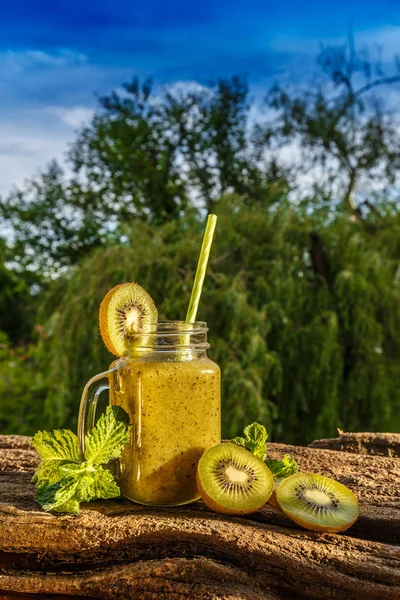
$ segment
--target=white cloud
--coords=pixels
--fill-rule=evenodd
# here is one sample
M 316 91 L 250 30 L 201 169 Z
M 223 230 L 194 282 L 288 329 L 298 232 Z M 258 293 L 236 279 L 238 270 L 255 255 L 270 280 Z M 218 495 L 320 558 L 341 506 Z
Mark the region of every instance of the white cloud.
M 166 87 L 169 92 L 179 94 L 196 93 L 207 92 L 212 93 L 210 87 L 203 85 L 197 81 L 191 80 L 180 80 L 167 85 Z
M 30 111 L 20 111 L 0 118 L 0 195 L 7 195 L 14 185 L 22 185 L 25 179 L 33 175 L 40 170 L 44 169 L 47 163 L 54 158 L 63 162 L 65 152 L 69 143 L 74 140 L 74 131 L 72 127 L 67 125 L 54 116 L 50 117 L 43 110 L 32 110 Z
M 64 123 L 74 128 L 74 129 L 78 128 L 89 121 L 93 115 L 95 111 L 91 108 L 82 106 L 66 107 L 57 106 L 53 106 L 46 109 L 51 113 L 55 115 Z
M 12 77 L 34 67 L 61 68 L 74 65 L 81 65 L 86 63 L 87 59 L 85 55 L 81 53 L 66 49 L 58 49 L 51 53 L 38 50 L 27 50 L 21 51 L 7 50 L 0 53 L 0 72 L 2 77 L 7 76 Z
M 50 52 L 29 49 L 25 51 L 9 50 L 0 52 L 0 194 L 7 193 L 13 184 L 21 184 L 25 179 L 44 167 L 53 157 L 62 160 L 69 143 L 74 140 L 76 129 L 91 119 L 95 102 L 93 92 L 105 93 L 132 77 L 132 66 L 102 65 L 90 62 L 86 56 L 78 51 L 60 48 Z M 315 64 L 315 56 L 322 41 L 328 44 L 345 43 L 345 37 L 325 39 L 318 37 L 299 38 L 277 35 L 270 29 L 267 37 L 268 47 L 264 38 L 266 32 L 262 28 L 254 38 L 254 52 L 265 46 L 269 53 L 280 52 L 280 70 L 273 78 L 299 87 L 301 82 L 307 82 L 318 69 Z M 400 51 L 400 27 L 393 26 L 355 33 L 357 48 L 370 47 L 372 55 L 380 44 L 383 48 L 384 60 L 390 62 L 394 54 Z M 250 115 L 251 122 L 270 117 L 269 111 L 260 110 L 261 100 L 272 81 L 267 74 L 265 81 L 252 86 L 251 94 L 255 99 Z M 182 79 L 168 85 L 169 90 L 176 93 L 209 89 L 195 81 Z M 398 88 L 385 89 L 386 103 L 396 110 L 398 105 Z M 286 149 L 281 156 L 285 161 L 298 160 L 298 149 L 294 146 Z M 156 58 L 151 57 L 151 65 L 156 69 L 158 64 Z M 231 42 L 237 44 L 236 35 L 231 35 Z M 156 85 L 153 93 L 157 98 L 158 90 Z M 197 54 L 192 60 L 199 61 Z
M 7 194 L 14 185 L 20 186 L 25 180 L 44 168 L 53 157 L 63 163 L 66 150 L 75 137 L 75 130 L 92 117 L 95 102 L 93 91 L 104 83 L 105 76 L 100 67 L 90 64 L 84 54 L 69 49 L 57 49 L 51 52 L 36 50 L 17 51 L 11 50 L 0 52 L 0 195 Z

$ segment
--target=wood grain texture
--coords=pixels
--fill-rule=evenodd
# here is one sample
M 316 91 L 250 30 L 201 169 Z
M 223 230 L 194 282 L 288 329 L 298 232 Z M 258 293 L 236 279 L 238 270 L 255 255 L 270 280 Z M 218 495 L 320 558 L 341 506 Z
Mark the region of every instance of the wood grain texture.
M 0 599 L 7 599 L 17 592 L 27 599 L 34 593 L 43 599 L 56 597 L 114 599 L 142 599 L 287 600 L 291 599 L 398 600 L 400 595 L 400 462 L 397 458 L 273 444 L 268 444 L 269 456 L 277 458 L 288 452 L 297 460 L 302 471 L 317 471 L 347 484 L 359 496 L 361 511 L 360 520 L 344 534 L 322 534 L 304 530 L 294 524 L 278 510 L 268 505 L 248 517 L 230 517 L 210 512 L 201 502 L 188 506 L 169 509 L 148 508 L 122 500 L 84 504 L 80 516 L 55 516 L 43 512 L 33 499 L 32 473 L 37 464 L 37 457 L 27 438 L 12 437 L 8 446 L 6 436 L 0 436 Z
M 348 433 L 340 432 L 340 437 L 317 440 L 311 443 L 308 447 L 317 448 L 322 448 L 349 452 L 366 455 L 367 454 L 394 457 L 400 457 L 400 434 L 392 433 Z

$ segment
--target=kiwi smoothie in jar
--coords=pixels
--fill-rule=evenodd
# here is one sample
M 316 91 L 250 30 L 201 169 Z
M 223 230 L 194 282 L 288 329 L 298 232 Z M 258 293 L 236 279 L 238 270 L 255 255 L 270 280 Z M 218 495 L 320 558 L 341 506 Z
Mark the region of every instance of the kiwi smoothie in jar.
M 136 502 L 152 505 L 177 505 L 191 502 L 199 498 L 196 482 L 196 471 L 200 457 L 208 449 L 221 441 L 220 384 L 220 371 L 218 366 L 207 357 L 207 326 L 205 322 L 195 321 L 217 217 L 209 215 L 201 249 L 191 296 L 185 321 L 158 321 L 158 312 L 150 295 L 139 285 L 133 282 L 120 284 L 108 291 L 100 306 L 99 317 L 100 334 L 108 350 L 117 357 L 108 370 L 92 377 L 86 385 L 82 394 L 78 423 L 78 436 L 82 455 L 85 450 L 85 436 L 94 426 L 98 398 L 102 391 L 108 390 L 110 403 L 121 407 L 128 414 L 131 427 L 131 437 L 120 458 L 117 479 L 122 495 Z
M 199 498 L 196 482 L 196 471 L 199 459 L 206 449 L 221 441 L 220 388 L 220 368 L 206 356 L 206 323 L 195 323 L 190 325 L 191 339 L 190 347 L 185 351 L 179 350 L 179 336 L 173 336 L 174 331 L 182 331 L 182 322 L 164 322 L 157 325 L 157 338 L 159 345 L 154 345 L 145 356 L 128 357 L 120 359 L 112 365 L 116 367 L 114 385 L 111 390 L 110 402 L 120 406 L 129 414 L 132 427 L 131 443 L 125 449 L 121 458 L 121 474 L 118 481 L 123 496 L 142 504 L 171 505 L 189 503 Z

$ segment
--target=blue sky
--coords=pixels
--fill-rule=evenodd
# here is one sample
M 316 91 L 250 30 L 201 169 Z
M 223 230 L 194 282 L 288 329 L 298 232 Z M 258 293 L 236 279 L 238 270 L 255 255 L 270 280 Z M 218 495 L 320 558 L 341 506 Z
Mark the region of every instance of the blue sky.
M 321 43 L 340 43 L 344 38 L 351 22 L 358 44 L 373 48 L 381 44 L 387 57 L 400 52 L 400 0 L 362 1 L 338 0 L 334 2 L 249 0 L 240 3 L 233 0 L 193 2 L 148 0 L 140 3 L 126 0 L 73 0 L 58 3 L 48 0 L 4 0 L 0 9 L 0 195 L 44 165 L 52 157 L 61 157 L 81 123 L 89 119 L 96 104 L 95 92 L 103 94 L 135 75 L 142 77 L 152 76 L 156 82 L 163 84 L 196 81 L 205 84 L 217 76 L 247 72 L 255 94 L 259 95 L 276 79 L 293 82 L 310 79 L 315 69 L 314 58 Z

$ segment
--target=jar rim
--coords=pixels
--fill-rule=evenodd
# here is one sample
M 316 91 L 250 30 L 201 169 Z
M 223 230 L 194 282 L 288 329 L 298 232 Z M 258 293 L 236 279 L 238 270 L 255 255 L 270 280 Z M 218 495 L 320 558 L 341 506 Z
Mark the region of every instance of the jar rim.
M 187 323 L 182 320 L 161 320 L 159 321 L 145 324 L 141 332 L 132 333 L 133 336 L 137 336 L 143 334 L 151 334 L 156 336 L 169 335 L 169 336 L 187 334 L 196 334 L 207 333 L 208 329 L 206 321 L 196 321 L 191 323 Z
M 181 351 L 187 349 L 207 350 L 209 347 L 207 340 L 207 334 L 208 330 L 207 323 L 203 321 L 196 321 L 192 323 L 187 323 L 181 320 L 163 320 L 146 324 L 140 333 L 133 333 L 127 337 L 132 340 L 135 350 L 144 351 L 144 350 L 169 351 L 177 350 Z

